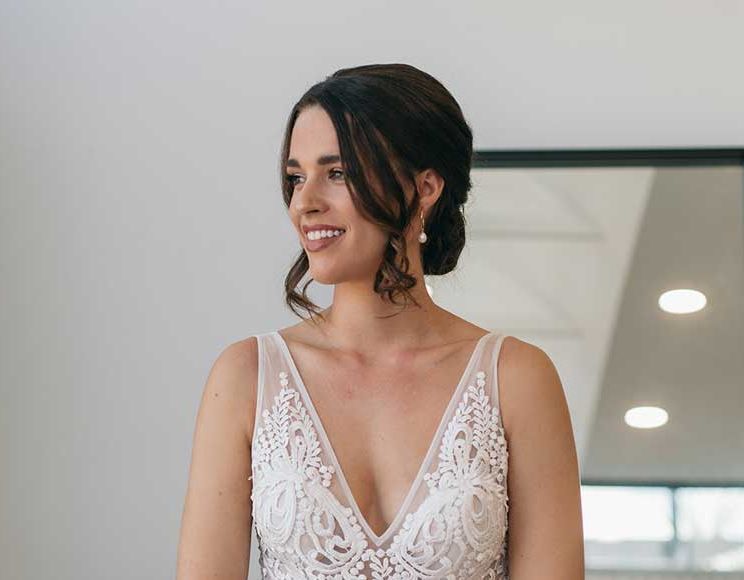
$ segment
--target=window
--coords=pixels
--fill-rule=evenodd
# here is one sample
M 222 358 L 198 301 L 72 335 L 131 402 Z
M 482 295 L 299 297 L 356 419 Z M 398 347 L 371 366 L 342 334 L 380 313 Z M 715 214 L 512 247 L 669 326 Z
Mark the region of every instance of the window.
M 582 485 L 581 491 L 584 522 L 585 550 L 587 569 L 602 570 L 665 570 L 744 571 L 744 488 L 738 487 L 625 486 L 616 485 Z

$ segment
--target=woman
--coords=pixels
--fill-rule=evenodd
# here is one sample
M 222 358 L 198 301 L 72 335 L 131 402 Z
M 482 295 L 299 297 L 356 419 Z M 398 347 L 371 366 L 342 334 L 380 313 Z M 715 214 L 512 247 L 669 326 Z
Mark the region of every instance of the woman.
M 207 380 L 197 420 L 178 556 L 178 580 L 246 578 L 252 523 L 256 525 L 261 578 L 300 578 L 576 580 L 583 577 L 583 542 L 578 465 L 570 418 L 560 379 L 549 357 L 537 346 L 477 326 L 434 304 L 424 285 L 424 275 L 446 274 L 454 269 L 465 243 L 464 207 L 471 185 L 472 133 L 455 99 L 436 79 L 410 65 L 388 64 L 342 69 L 309 89 L 291 111 L 284 139 L 281 167 L 284 199 L 303 250 L 285 280 L 286 302 L 304 320 L 288 328 L 256 335 L 230 345 L 218 357 Z M 334 286 L 332 305 L 321 312 L 297 286 L 307 272 L 312 280 Z

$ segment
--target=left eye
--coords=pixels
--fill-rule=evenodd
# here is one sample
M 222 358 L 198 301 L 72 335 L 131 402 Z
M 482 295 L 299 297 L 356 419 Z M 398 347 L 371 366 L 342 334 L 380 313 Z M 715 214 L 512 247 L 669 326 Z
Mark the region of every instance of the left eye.
M 334 169 L 329 172 L 332 174 L 341 174 L 342 177 L 343 175 L 343 170 L 338 169 Z

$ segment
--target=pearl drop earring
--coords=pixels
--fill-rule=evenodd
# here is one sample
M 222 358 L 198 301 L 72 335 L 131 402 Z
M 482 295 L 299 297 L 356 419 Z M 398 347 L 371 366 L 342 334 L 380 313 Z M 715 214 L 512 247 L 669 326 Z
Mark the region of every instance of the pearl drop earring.
M 419 242 L 424 244 L 427 240 L 427 236 L 424 230 L 424 213 L 422 208 L 420 216 L 421 222 L 421 231 L 418 237 Z

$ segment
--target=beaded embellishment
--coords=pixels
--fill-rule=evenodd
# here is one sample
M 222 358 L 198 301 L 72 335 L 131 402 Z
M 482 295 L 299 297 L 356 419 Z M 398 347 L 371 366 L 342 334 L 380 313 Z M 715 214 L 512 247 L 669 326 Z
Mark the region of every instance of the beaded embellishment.
M 287 371 L 277 373 L 280 387 L 269 408 L 263 408 L 252 445 L 253 517 L 259 542 L 259 563 L 264 579 L 372 580 L 471 579 L 508 580 L 506 565 L 508 506 L 506 484 L 508 449 L 498 407 L 491 404 L 486 388 L 486 373 L 480 369 L 475 375 L 475 384 L 467 384 L 440 440 L 437 460 L 427 466 L 422 478 L 413 482 L 412 487 L 417 488 L 425 483 L 428 489 L 420 502 L 406 514 L 405 519 L 393 532 L 392 540 L 379 544 L 364 531 L 352 508 L 353 498 L 338 497 L 329 489 L 338 473 L 334 455 L 323 447 L 322 426 L 315 424 L 299 390 L 292 386 Z

